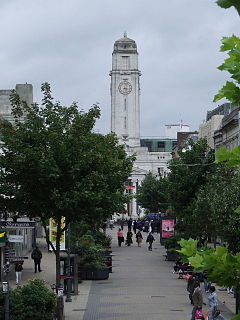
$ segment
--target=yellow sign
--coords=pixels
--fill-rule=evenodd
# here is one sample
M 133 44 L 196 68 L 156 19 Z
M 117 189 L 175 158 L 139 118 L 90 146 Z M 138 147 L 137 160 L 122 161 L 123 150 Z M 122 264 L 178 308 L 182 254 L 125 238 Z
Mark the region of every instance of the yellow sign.
M 57 222 L 53 219 L 51 218 L 49 221 L 49 234 L 50 240 L 55 248 L 56 248 L 56 244 L 57 230 Z M 60 250 L 65 250 L 65 232 L 63 232 L 60 239 Z M 65 226 L 65 219 L 66 218 L 62 217 L 61 222 L 61 228 L 62 230 Z M 50 249 L 51 251 L 51 246 Z
M 0 231 L 0 243 L 2 243 L 6 242 L 7 238 L 7 232 L 5 231 Z

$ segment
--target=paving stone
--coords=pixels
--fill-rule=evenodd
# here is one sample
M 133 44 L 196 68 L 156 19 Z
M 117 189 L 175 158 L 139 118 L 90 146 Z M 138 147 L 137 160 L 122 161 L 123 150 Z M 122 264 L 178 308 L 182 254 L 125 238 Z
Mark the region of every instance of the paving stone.
M 190 319 L 192 307 L 189 302 L 188 294 L 186 290 L 186 281 L 183 279 L 178 279 L 177 275 L 171 272 L 174 262 L 165 261 L 164 255 L 166 250 L 160 245 L 159 235 L 154 235 L 156 240 L 153 247 L 153 251 L 149 252 L 144 240 L 140 249 L 135 243 L 130 247 L 118 247 L 116 239 L 117 227 L 110 232 L 113 238 L 113 242 L 112 249 L 114 254 L 113 263 L 114 267 L 109 279 L 104 281 L 92 282 L 86 309 L 83 320 L 158 320 L 179 320 Z M 227 319 L 231 319 L 232 313 L 227 310 L 223 305 L 221 307 Z M 143 233 L 145 240 L 147 235 Z

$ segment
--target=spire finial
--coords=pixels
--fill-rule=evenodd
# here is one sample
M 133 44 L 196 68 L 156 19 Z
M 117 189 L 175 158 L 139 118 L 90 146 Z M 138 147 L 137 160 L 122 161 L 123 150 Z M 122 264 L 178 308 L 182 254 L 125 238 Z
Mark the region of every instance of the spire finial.
M 124 38 L 127 38 L 127 32 L 125 30 L 124 34 Z

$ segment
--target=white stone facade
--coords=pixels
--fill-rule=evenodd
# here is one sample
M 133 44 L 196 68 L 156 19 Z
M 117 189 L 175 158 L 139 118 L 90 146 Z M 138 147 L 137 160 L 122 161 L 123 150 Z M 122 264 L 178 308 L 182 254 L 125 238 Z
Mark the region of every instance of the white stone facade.
M 170 152 L 149 152 L 147 147 L 140 147 L 140 83 L 139 78 L 141 73 L 138 69 L 138 56 L 137 47 L 135 41 L 128 38 L 125 33 L 124 37 L 116 41 L 114 45 L 114 50 L 112 56 L 112 71 L 110 72 L 111 80 L 111 128 L 112 132 L 116 133 L 121 144 L 125 144 L 127 155 L 135 154 L 136 158 L 131 176 L 126 187 L 126 192 L 134 195 L 144 179 L 146 175 L 150 172 L 157 176 L 164 176 L 168 173 L 167 163 L 172 157 Z M 138 205 L 134 197 L 126 207 L 128 215 L 134 218 L 141 214 L 144 211 Z
M 170 125 L 165 125 L 165 135 L 167 139 L 177 139 L 177 133 L 180 132 L 188 132 L 190 131 L 190 127 L 188 125 L 178 124 L 174 124 Z
M 214 135 L 215 149 L 216 151 L 219 147 L 223 146 L 230 150 L 240 145 L 240 112 L 238 109 L 234 109 L 229 115 L 223 117 L 219 130 L 216 130 Z
M 167 175 L 169 171 L 167 167 L 167 163 L 172 157 L 171 152 L 148 152 L 148 149 L 144 147 L 128 147 L 127 150 L 127 154 L 130 155 L 136 154 L 136 161 L 134 162 L 133 171 L 129 179 L 133 187 L 133 188 L 128 191 L 133 195 L 137 193 L 138 186 L 140 186 L 146 175 L 150 172 L 157 177 L 163 177 Z M 143 208 L 139 207 L 135 199 L 132 199 L 128 208 L 127 207 L 128 214 L 134 218 L 138 215 L 142 216 L 143 212 Z
M 211 119 L 204 123 L 199 126 L 199 138 L 206 138 L 208 145 L 211 149 L 214 149 L 214 132 L 220 128 L 222 120 L 224 116 L 222 115 L 215 115 L 211 117 Z
M 0 117 L 11 122 L 15 121 L 14 120 L 12 113 L 11 115 L 12 109 L 12 107 L 10 101 L 10 96 L 12 92 L 12 90 L 0 90 Z M 21 100 L 26 101 L 30 106 L 33 102 L 33 88 L 31 84 L 17 84 L 15 90 L 18 94 L 19 95 Z
M 112 71 L 110 72 L 111 80 L 111 131 L 116 133 L 119 139 L 128 139 L 128 144 L 131 146 L 140 146 L 140 102 L 139 104 L 140 94 L 139 77 L 141 73 L 138 69 L 138 56 L 137 47 L 135 41 L 128 38 L 125 33 L 124 38 L 123 38 L 116 41 L 114 45 L 114 50 L 112 56 Z

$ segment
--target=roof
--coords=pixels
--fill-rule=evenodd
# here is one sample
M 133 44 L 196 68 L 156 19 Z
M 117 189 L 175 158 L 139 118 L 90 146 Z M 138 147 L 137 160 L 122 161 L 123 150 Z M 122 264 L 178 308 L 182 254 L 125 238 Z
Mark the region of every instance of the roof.
M 115 43 L 118 42 L 134 42 L 135 44 L 135 41 L 134 40 L 127 37 L 127 33 L 125 31 L 124 33 L 124 37 L 119 39 L 115 41 Z
M 116 42 L 126 42 L 124 41 L 129 42 L 136 42 L 134 40 L 127 37 L 122 37 L 124 38 L 121 38 L 115 41 Z

